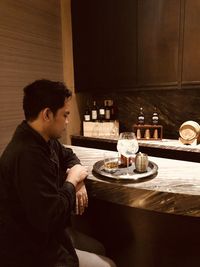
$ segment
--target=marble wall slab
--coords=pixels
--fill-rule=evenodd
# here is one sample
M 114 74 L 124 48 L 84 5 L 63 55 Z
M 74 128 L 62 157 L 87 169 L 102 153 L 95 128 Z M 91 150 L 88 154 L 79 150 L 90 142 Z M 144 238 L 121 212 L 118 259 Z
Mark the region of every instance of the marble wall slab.
M 131 130 L 133 124 L 137 122 L 137 117 L 139 109 L 142 106 L 144 110 L 146 121 L 146 123 L 151 123 L 151 118 L 154 106 L 156 106 L 159 114 L 160 122 L 158 122 L 164 126 L 163 138 L 171 138 L 176 139 L 180 136 L 178 130 L 182 123 L 188 120 L 193 120 L 200 123 L 200 89 L 178 89 L 174 90 L 145 90 L 125 92 L 114 92 L 106 93 L 102 92 L 93 94 L 86 94 L 84 93 L 81 97 L 83 110 L 86 103 L 86 98 L 91 105 L 93 99 L 99 103 L 106 99 L 113 99 L 116 106 L 118 110 L 118 114 L 120 123 L 120 130 Z

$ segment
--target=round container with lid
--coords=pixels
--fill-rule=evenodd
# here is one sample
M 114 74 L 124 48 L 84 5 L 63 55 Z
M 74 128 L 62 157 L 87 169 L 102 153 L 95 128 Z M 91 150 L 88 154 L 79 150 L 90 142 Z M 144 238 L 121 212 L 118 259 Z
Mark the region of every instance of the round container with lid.
M 186 121 L 180 126 L 179 131 L 180 137 L 182 142 L 187 144 L 191 143 L 196 139 L 198 139 L 200 132 L 200 126 L 197 122 L 193 121 Z

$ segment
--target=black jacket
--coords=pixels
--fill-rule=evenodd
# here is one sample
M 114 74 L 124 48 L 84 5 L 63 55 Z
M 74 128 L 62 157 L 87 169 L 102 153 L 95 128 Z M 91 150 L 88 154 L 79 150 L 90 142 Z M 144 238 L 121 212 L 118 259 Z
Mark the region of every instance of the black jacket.
M 0 266 L 5 267 L 47 267 L 62 266 L 73 267 L 78 266 L 78 260 L 70 239 L 65 230 L 75 205 L 75 187 L 70 183 L 65 181 L 66 173 L 66 169 L 80 162 L 71 149 L 66 149 L 56 140 L 52 140 L 47 143 L 43 138 L 24 121 L 16 130 L 14 136 L 2 155 L 0 159 Z

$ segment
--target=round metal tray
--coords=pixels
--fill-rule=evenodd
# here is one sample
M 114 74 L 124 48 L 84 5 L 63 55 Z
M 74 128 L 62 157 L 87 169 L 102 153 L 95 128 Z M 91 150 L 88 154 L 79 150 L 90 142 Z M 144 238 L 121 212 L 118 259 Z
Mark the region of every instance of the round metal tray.
M 127 173 L 127 168 L 119 168 L 115 171 L 113 172 L 109 172 L 105 170 L 104 169 L 104 160 L 99 160 L 101 161 L 97 161 L 93 166 L 93 171 L 101 176 L 98 177 L 103 179 L 106 178 L 108 178 L 117 181 L 123 181 L 138 182 L 142 179 L 149 178 L 153 178 L 156 176 L 158 169 L 158 167 L 154 162 L 150 161 L 149 162 L 148 166 L 147 171 L 142 173 L 138 173 L 135 169 L 135 165 L 134 163 L 129 167 L 128 168 L 128 176 Z

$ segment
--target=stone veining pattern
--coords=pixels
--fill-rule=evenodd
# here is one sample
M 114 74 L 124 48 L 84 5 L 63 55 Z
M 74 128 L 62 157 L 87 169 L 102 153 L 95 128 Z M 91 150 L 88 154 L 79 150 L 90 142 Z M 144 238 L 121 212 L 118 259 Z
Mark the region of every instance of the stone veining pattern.
M 151 177 L 140 182 L 129 183 L 125 183 L 109 180 L 111 179 L 103 180 L 96 174 L 92 172 L 93 164 L 97 161 L 102 160 L 105 152 L 104 150 L 74 146 L 70 146 L 80 159 L 83 165 L 88 166 L 90 174 L 87 180 L 87 185 L 89 196 L 127 206 L 132 207 L 167 213 L 200 217 L 200 163 L 190 162 L 153 157 L 149 157 L 149 159 L 158 165 L 158 172 L 155 177 Z M 115 156 L 117 152 L 109 152 L 114 154 Z

